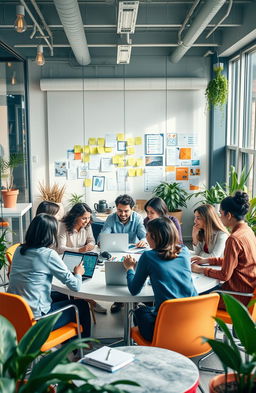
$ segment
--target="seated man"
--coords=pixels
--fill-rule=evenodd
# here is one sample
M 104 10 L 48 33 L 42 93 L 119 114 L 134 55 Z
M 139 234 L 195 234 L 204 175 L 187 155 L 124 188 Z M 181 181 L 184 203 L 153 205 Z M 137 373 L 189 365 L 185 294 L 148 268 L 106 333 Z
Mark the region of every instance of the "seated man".
M 137 247 L 143 247 L 147 246 L 146 237 L 146 233 L 142 218 L 139 214 L 133 211 L 133 208 L 135 204 L 134 200 L 128 195 L 124 194 L 117 197 L 115 201 L 117 212 L 110 215 L 107 219 L 102 229 L 101 233 L 129 233 L 129 243 L 135 243 Z M 123 305 L 122 303 L 118 303 L 114 302 L 111 307 L 111 312 L 114 313 L 119 311 Z

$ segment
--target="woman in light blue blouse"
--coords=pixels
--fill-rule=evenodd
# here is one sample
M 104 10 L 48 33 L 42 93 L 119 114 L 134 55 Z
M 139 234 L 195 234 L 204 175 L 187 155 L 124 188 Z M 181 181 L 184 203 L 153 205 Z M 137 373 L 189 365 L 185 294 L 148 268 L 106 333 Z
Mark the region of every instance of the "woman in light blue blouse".
M 167 218 L 157 218 L 148 222 L 147 227 L 147 240 L 152 250 L 144 252 L 140 258 L 135 273 L 136 260 L 129 255 L 124 260 L 124 266 L 127 271 L 127 282 L 130 293 L 135 296 L 140 292 L 147 278 L 149 277 L 155 297 L 155 307 L 141 306 L 135 310 L 135 318 L 141 335 L 148 341 L 152 341 L 155 322 L 158 310 L 160 306 L 165 300 L 179 298 L 195 296 L 197 293 L 194 287 L 191 274 L 190 261 L 190 255 L 187 247 L 179 245 L 179 237 L 178 232 L 174 224 Z
M 90 314 L 87 302 L 81 299 L 70 300 L 68 299 L 56 302 L 52 301 L 51 294 L 52 278 L 56 277 L 70 289 L 74 291 L 79 291 L 82 282 L 83 266 L 79 265 L 74 268 L 74 274 L 70 272 L 55 250 L 50 248 L 53 243 L 57 244 L 57 222 L 54 217 L 46 214 L 38 214 L 32 221 L 26 233 L 25 242 L 16 251 L 13 258 L 8 292 L 22 296 L 27 301 L 36 317 L 44 315 L 61 308 L 69 304 L 74 304 L 78 307 L 80 320 L 83 330 L 82 336 L 86 337 L 90 336 Z M 70 322 L 76 322 L 74 309 L 71 308 L 63 312 L 53 328 L 56 329 Z

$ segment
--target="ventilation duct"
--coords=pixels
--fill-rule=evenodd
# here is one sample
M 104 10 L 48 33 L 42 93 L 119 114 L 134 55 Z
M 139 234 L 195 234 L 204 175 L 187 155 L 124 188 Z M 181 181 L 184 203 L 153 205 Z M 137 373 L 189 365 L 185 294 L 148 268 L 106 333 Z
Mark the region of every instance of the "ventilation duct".
M 85 36 L 84 29 L 79 7 L 77 0 L 54 0 L 55 5 L 65 32 L 75 57 L 77 61 L 80 65 L 88 65 L 91 61 L 86 38 Z
M 224 4 L 227 0 L 209 0 L 203 4 L 202 8 L 198 15 L 196 16 L 189 29 L 185 35 L 180 45 L 170 56 L 170 62 L 177 63 L 184 55 L 190 48 L 205 29 L 219 10 Z

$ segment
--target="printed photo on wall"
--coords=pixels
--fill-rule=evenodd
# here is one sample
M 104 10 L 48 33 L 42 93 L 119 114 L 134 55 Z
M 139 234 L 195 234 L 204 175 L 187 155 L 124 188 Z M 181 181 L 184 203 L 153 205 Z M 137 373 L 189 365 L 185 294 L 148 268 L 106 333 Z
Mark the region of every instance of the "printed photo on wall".
M 55 176 L 58 177 L 66 177 L 67 175 L 67 165 L 66 161 L 55 161 Z
M 101 192 L 105 191 L 104 190 L 105 184 L 105 176 L 93 176 L 92 183 L 92 191 Z
M 87 176 L 88 165 L 89 164 L 85 163 L 80 165 L 77 167 L 77 175 L 78 179 L 85 179 Z
M 148 166 L 163 166 L 163 156 L 146 156 L 145 159 L 145 165 Z

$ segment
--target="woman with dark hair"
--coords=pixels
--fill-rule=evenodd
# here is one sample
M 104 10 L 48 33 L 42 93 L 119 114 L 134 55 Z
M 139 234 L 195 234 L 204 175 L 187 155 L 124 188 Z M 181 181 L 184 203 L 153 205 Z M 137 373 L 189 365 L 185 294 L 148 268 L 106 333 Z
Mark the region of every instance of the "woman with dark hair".
M 208 204 L 205 204 L 198 207 L 194 210 L 194 224 L 192 232 L 193 250 L 193 255 L 197 255 L 203 257 L 209 258 L 210 257 L 222 257 L 224 252 L 225 244 L 229 234 L 226 228 L 222 223 L 220 218 L 212 205 Z
M 145 212 L 146 210 L 147 216 L 144 220 L 144 224 L 147 230 L 147 225 L 149 221 L 157 218 L 164 217 L 168 218 L 173 222 L 177 229 L 178 230 L 179 238 L 180 243 L 183 243 L 181 227 L 179 222 L 177 218 L 173 216 L 170 216 L 168 210 L 167 206 L 163 199 L 159 197 L 154 197 L 147 201 L 144 207 Z
M 147 278 L 149 276 L 155 298 L 155 307 L 141 306 L 135 310 L 135 319 L 141 334 L 145 339 L 151 341 L 153 336 L 154 326 L 158 310 L 162 302 L 169 299 L 188 297 L 198 295 L 194 287 L 191 275 L 190 260 L 190 255 L 187 247 L 179 245 L 178 231 L 172 222 L 167 218 L 163 217 L 148 221 L 147 232 L 147 240 L 152 250 L 145 251 L 140 258 L 135 273 L 134 269 L 136 264 L 136 260 L 129 255 L 124 258 L 124 266 L 127 271 L 127 282 L 130 293 L 135 296 L 140 292 Z
M 13 258 L 9 284 L 8 292 L 22 296 L 27 301 L 36 317 L 44 315 L 70 304 L 74 304 L 78 307 L 80 320 L 83 330 L 82 336 L 86 337 L 90 336 L 90 314 L 88 305 L 83 299 L 70 300 L 66 299 L 62 301 L 53 302 L 51 298 L 51 289 L 53 276 L 58 279 L 73 291 L 79 291 L 82 282 L 83 266 L 80 264 L 74 268 L 74 274 L 70 272 L 55 250 L 50 248 L 54 241 L 57 245 L 57 222 L 54 217 L 46 214 L 38 214 L 32 221 L 26 233 L 25 242 L 16 251 Z M 76 322 L 74 309 L 68 309 L 62 313 L 54 328 L 56 329 L 70 322 Z
M 57 203 L 49 201 L 42 201 L 38 206 L 36 211 L 36 215 L 43 213 L 45 213 L 47 214 L 55 217 L 58 213 L 60 209 L 60 207 Z
M 91 223 L 92 210 L 90 208 L 86 203 L 76 203 L 71 209 L 64 217 L 61 221 L 59 228 L 58 239 L 58 253 L 62 254 L 66 251 L 83 252 L 87 252 L 92 250 L 95 246 L 95 241 L 92 230 Z
M 249 209 L 249 198 L 246 192 L 237 191 L 234 196 L 226 197 L 221 203 L 220 207 L 221 221 L 225 226 L 230 228 L 231 232 L 226 242 L 223 258 L 204 258 L 197 256 L 190 259 L 193 263 L 191 268 L 193 272 L 205 275 L 226 282 L 220 287 L 224 290 L 229 290 L 238 292 L 251 293 L 256 287 L 256 239 L 254 233 L 244 220 L 244 218 Z M 213 265 L 220 265 L 222 270 L 215 270 L 211 268 L 199 266 L 206 263 Z M 235 296 L 247 306 L 249 297 Z M 219 308 L 224 309 L 225 307 L 223 301 L 220 299 Z

